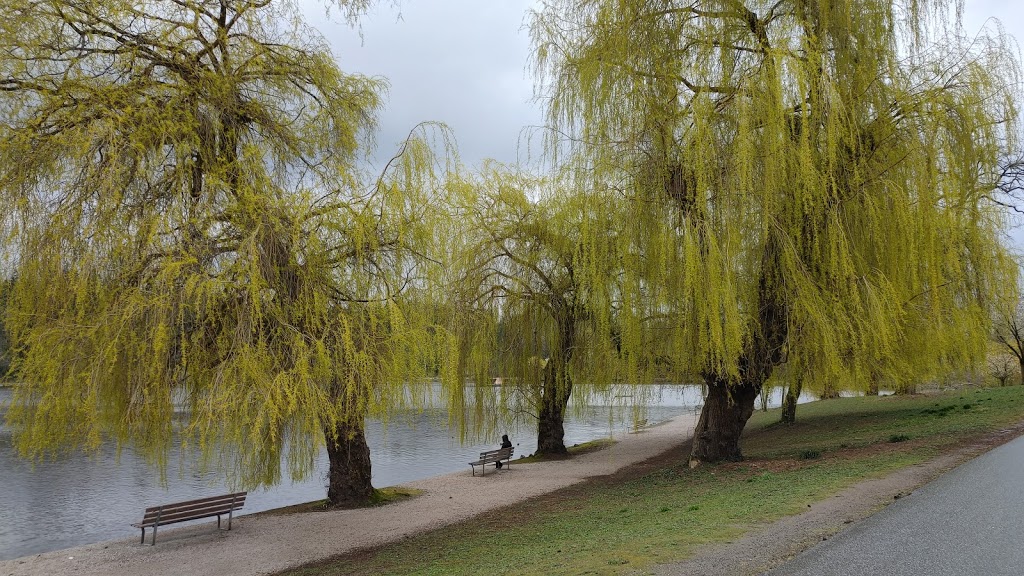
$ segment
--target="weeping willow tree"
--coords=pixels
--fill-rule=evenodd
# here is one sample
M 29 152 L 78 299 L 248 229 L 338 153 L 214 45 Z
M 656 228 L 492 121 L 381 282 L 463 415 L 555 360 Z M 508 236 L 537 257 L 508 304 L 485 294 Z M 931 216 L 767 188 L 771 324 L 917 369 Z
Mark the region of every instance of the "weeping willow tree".
M 471 312 L 471 320 L 452 330 L 462 334 L 466 371 L 474 376 L 478 384 L 490 384 L 493 374 L 502 378 L 497 405 L 530 414 L 537 418 L 538 455 L 565 456 L 564 423 L 571 395 L 575 394 L 584 406 L 592 392 L 603 390 L 620 375 L 613 325 L 614 281 L 620 263 L 608 211 L 595 206 L 592 197 L 574 193 L 571 186 L 523 175 L 495 163 L 486 163 L 476 176 L 459 183 L 457 218 L 465 224 L 457 269 L 462 272 L 460 299 Z M 455 399 L 454 406 L 464 404 L 466 399 Z
M 990 307 L 996 296 L 1014 287 L 1016 275 L 999 238 L 1005 217 L 991 196 L 1001 178 L 999 159 L 1014 157 L 1019 66 L 1008 39 L 985 32 L 968 42 L 959 39 L 962 4 L 937 0 L 555 0 L 532 16 L 539 95 L 555 133 L 566 137 L 550 146 L 556 157 L 569 151 L 577 169 L 612 183 L 631 210 L 634 234 L 628 241 L 643 249 L 645 263 L 623 283 L 624 293 L 643 294 L 622 318 L 638 335 L 649 312 L 673 315 L 674 362 L 703 377 L 708 393 L 695 434 L 691 458 L 700 462 L 741 458 L 739 438 L 764 383 L 780 365 L 811 390 L 836 381 L 847 387 L 865 387 L 873 374 L 908 382 L 982 359 Z M 636 339 L 623 339 L 625 348 L 643 352 Z
M 131 446 L 164 472 L 169 451 L 177 443 L 238 485 L 254 486 L 279 482 L 284 461 L 292 478 L 307 476 L 325 443 L 330 461 L 328 496 L 335 506 L 361 502 L 373 493 L 363 420 L 409 400 L 402 388 L 425 372 L 438 333 L 426 329 L 430 321 L 403 297 L 429 286 L 423 255 L 431 240 L 432 146 L 423 130 L 414 133 L 377 180 L 360 170 L 385 85 L 380 80 L 341 73 L 322 38 L 299 20 L 293 3 L 244 0 L 151 2 L 13 0 L 0 23 L 0 193 L 8 277 L 13 279 L 5 316 L 18 382 L 7 418 L 23 456 L 41 458 L 71 449 L 96 450 L 105 442 Z M 366 2 L 340 2 L 347 18 L 356 18 Z

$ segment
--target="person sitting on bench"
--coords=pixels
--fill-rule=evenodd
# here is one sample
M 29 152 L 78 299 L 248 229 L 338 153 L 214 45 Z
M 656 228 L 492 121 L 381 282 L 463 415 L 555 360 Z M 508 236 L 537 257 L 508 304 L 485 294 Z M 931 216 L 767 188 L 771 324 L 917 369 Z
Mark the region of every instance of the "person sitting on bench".
M 500 448 L 511 448 L 512 444 L 509 439 L 507 434 L 502 436 L 502 443 Z M 503 466 L 503 462 L 499 461 L 495 463 L 496 469 L 501 469 Z

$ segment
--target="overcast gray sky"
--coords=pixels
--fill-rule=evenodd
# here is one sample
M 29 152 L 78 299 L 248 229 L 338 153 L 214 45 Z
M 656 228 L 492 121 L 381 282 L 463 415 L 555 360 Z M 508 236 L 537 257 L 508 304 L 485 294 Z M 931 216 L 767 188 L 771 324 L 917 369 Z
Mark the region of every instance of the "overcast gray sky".
M 532 81 L 526 71 L 529 48 L 529 33 L 522 27 L 527 10 L 534 0 L 401 0 L 400 12 L 385 0 L 362 19 L 362 42 L 356 32 L 346 26 L 327 22 L 320 7 L 307 10 L 308 16 L 326 35 L 343 71 L 386 77 L 391 85 L 386 108 L 381 115 L 381 129 L 377 139 L 379 152 L 386 157 L 417 123 L 428 120 L 446 123 L 455 133 L 463 160 L 472 166 L 489 157 L 508 162 L 516 162 L 518 136 L 524 125 L 540 124 L 540 111 L 531 103 Z M 317 1 L 309 0 L 306 4 L 319 5 Z
M 524 26 L 527 9 L 538 4 L 537 0 L 401 0 L 400 12 L 385 0 L 362 20 L 363 41 L 353 29 L 327 21 L 320 1 L 306 0 L 308 17 L 327 35 L 342 70 L 386 77 L 391 86 L 386 108 L 382 114 L 378 145 L 381 155 L 388 155 L 415 124 L 426 120 L 441 121 L 453 128 L 463 160 L 471 166 L 488 157 L 511 163 L 525 158 L 526 148 L 518 146 L 523 127 L 542 124 L 539 107 L 531 101 L 533 83 L 527 69 L 530 50 L 529 35 Z M 979 30 L 989 18 L 996 18 L 1020 41 L 1024 40 L 1024 0 L 965 0 L 964 23 L 967 34 Z

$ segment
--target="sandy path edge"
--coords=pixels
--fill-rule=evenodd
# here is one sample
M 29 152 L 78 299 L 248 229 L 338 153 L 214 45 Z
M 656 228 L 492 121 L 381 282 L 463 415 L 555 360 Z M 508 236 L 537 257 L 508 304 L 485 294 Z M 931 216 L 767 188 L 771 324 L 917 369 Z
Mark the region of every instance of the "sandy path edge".
M 473 477 L 468 470 L 405 484 L 424 491 L 423 495 L 410 500 L 378 508 L 290 514 L 243 516 L 235 519 L 231 532 L 221 532 L 208 523 L 176 529 L 161 529 L 156 547 L 140 545 L 137 538 L 98 543 L 0 562 L 0 576 L 126 575 L 248 575 L 267 574 L 368 547 L 379 546 L 424 531 L 459 522 L 482 513 L 554 491 L 598 476 L 607 475 L 677 448 L 691 438 L 696 419 L 694 414 L 684 414 L 667 422 L 633 434 L 617 433 L 615 445 L 562 462 L 513 463 L 505 471 Z

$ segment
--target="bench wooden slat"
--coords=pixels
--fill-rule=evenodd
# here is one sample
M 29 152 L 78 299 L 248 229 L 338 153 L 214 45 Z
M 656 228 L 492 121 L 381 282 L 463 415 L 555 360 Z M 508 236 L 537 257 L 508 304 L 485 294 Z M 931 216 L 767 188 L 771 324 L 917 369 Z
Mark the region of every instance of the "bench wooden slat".
M 225 513 L 234 505 L 235 509 L 241 508 L 244 504 L 245 500 L 245 493 L 224 496 L 220 496 L 207 499 L 189 501 L 147 508 L 144 515 L 143 522 L 151 520 L 158 516 L 165 517 L 172 513 L 202 512 L 223 509 Z M 234 504 L 232 504 L 232 498 L 234 498 Z
M 225 515 L 233 511 L 241 508 L 241 506 L 228 506 L 206 509 L 182 511 L 166 511 L 158 515 L 154 514 L 151 518 L 146 518 L 142 521 L 141 525 L 169 524 L 179 522 L 210 517 L 224 514 Z
M 244 504 L 247 492 L 238 492 L 231 494 L 210 497 L 145 508 L 142 522 L 132 525 L 142 530 L 141 542 L 145 543 L 145 528 L 153 528 L 153 535 L 152 544 L 155 545 L 157 528 L 161 525 L 217 516 L 219 529 L 222 515 L 228 515 L 228 530 L 230 530 L 233 511 L 241 509 Z
M 215 496 L 208 496 L 205 498 L 197 498 L 194 500 L 184 500 L 180 502 L 175 502 L 171 504 L 162 504 L 158 506 L 153 506 L 146 508 L 146 511 L 150 510 L 154 510 L 158 508 L 162 508 L 166 509 L 172 506 L 186 506 L 190 504 L 200 504 L 206 502 L 212 502 L 218 500 L 226 500 L 230 501 L 231 497 L 238 498 L 245 498 L 248 492 L 235 492 L 231 494 L 222 494 Z

